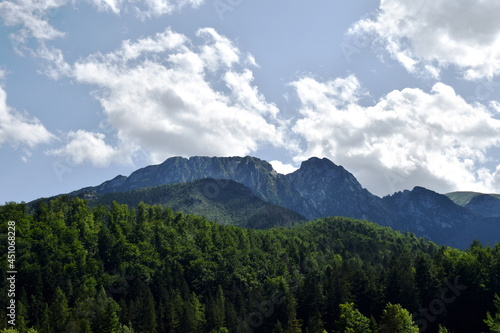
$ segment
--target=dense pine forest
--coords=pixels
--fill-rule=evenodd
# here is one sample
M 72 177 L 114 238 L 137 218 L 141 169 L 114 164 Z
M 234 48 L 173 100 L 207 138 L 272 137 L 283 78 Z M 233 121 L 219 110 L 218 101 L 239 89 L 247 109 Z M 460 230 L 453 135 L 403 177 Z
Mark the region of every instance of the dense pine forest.
M 32 210 L 25 204 L 8 203 L 0 207 L 1 247 L 6 250 L 8 221 L 16 222 L 16 329 L 20 332 L 197 332 L 217 333 L 228 332 L 314 333 L 331 332 L 499 332 L 500 328 L 500 253 L 500 245 L 485 247 L 475 241 L 465 252 L 438 245 L 408 233 L 403 234 L 369 222 L 333 217 L 290 227 L 256 230 L 218 224 L 202 217 L 174 212 L 169 208 L 141 203 L 135 207 L 113 203 L 109 206 L 90 207 L 85 200 L 63 196 L 49 202 L 39 201 Z M 1 307 L 8 307 L 7 251 L 1 251 Z M 7 316 L 1 316 L 0 329 L 8 329 Z

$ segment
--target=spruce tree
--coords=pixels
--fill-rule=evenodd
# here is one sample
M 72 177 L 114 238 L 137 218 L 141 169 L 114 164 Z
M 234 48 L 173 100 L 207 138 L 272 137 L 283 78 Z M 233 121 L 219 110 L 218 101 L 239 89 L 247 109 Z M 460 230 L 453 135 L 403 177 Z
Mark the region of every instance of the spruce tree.
M 68 302 L 66 296 L 60 287 L 57 287 L 52 300 L 51 305 L 49 309 L 49 316 L 51 327 L 54 332 L 64 332 L 66 327 L 67 321 L 70 314 L 70 310 L 68 306 Z

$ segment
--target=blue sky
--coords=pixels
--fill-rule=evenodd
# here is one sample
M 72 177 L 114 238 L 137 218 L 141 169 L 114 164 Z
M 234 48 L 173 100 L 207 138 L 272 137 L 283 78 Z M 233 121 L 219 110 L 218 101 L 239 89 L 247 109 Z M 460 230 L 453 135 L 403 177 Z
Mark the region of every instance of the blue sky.
M 350 170 L 367 189 L 380 196 L 419 185 L 443 193 L 456 190 L 500 192 L 500 20 L 500 2 L 493 0 L 476 1 L 468 0 L 366 1 L 158 0 L 3 0 L 0 6 L 0 201 L 28 201 L 98 184 L 119 174 L 127 175 L 139 167 L 160 163 L 170 156 L 254 156 L 270 161 L 279 172 L 290 172 L 311 156 L 326 157 Z

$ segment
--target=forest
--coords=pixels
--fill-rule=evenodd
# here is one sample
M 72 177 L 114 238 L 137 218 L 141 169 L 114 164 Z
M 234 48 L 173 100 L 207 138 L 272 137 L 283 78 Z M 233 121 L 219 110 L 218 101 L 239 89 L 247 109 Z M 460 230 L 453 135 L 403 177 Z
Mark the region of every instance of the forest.
M 438 245 L 408 233 L 402 233 L 368 222 L 339 217 L 325 218 L 290 227 L 278 227 L 267 230 L 255 230 L 212 222 L 203 217 L 184 214 L 162 206 L 141 203 L 133 207 L 116 203 L 91 207 L 84 199 L 62 196 L 48 202 L 41 200 L 31 208 L 23 203 L 7 203 L 0 207 L 1 278 L 0 291 L 2 309 L 8 307 L 8 222 L 14 220 L 16 235 L 15 265 L 17 270 L 16 291 L 16 327 L 9 326 L 6 315 L 0 318 L 0 332 L 187 332 L 200 333 L 249 332 L 290 333 L 374 332 L 500 332 L 500 245 L 484 246 L 475 240 L 465 251 Z

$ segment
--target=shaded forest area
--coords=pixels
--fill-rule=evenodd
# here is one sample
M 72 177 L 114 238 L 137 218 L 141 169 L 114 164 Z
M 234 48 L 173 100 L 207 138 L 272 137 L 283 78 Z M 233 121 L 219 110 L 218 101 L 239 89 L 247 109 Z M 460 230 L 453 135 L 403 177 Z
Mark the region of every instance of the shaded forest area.
M 21 332 L 33 331 L 42 332 L 270 332 L 274 333 L 361 332 L 455 332 L 494 331 L 500 327 L 499 300 L 495 295 L 500 295 L 500 245 L 485 247 L 476 241 L 465 251 L 440 246 L 408 233 L 403 234 L 369 222 L 337 217 L 322 219 L 297 226 L 258 230 L 221 225 L 197 216 L 173 212 L 170 208 L 140 204 L 136 207 L 116 204 L 90 208 L 85 200 L 64 196 L 46 203 L 41 200 L 31 212 L 25 204 L 9 203 L 0 207 L 1 247 L 7 249 L 7 222 L 16 221 L 16 268 L 18 272 L 16 286 L 16 329 Z M 1 251 L 1 308 L 7 308 L 7 251 Z M 0 329 L 7 328 L 7 317 L 1 316 Z

